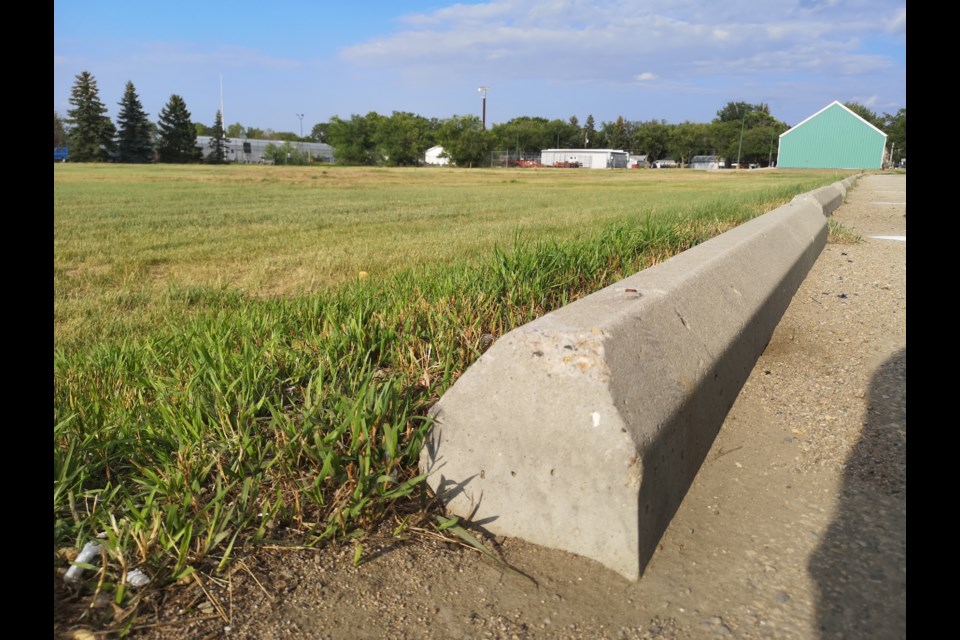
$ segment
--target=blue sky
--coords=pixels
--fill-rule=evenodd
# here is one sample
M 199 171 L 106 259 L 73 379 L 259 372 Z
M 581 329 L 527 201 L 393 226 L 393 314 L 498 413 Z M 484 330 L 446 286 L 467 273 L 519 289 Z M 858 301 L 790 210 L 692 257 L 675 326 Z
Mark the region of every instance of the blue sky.
M 597 124 L 617 119 L 709 122 L 729 100 L 768 104 L 774 116 L 792 126 L 835 100 L 860 102 L 880 114 L 906 106 L 906 0 L 656 0 L 504 0 L 449 2 L 438 0 L 223 2 L 216 0 L 141 2 L 54 0 L 54 110 L 65 116 L 75 76 L 86 69 L 97 79 L 101 99 L 115 118 L 126 82 L 131 80 L 153 121 L 172 93 L 182 95 L 195 121 L 212 124 L 219 106 L 222 75 L 225 122 L 299 133 L 301 113 L 304 133 L 332 116 L 409 111 L 429 118 L 481 113 L 480 85 L 487 85 L 487 120 L 490 125 L 522 116 L 584 120 L 592 114 Z

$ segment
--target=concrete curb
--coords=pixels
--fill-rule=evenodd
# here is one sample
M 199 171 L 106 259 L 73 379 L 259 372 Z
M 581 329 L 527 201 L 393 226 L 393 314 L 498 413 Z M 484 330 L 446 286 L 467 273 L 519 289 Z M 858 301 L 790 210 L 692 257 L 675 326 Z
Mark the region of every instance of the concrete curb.
M 449 510 L 491 533 L 515 537 L 592 558 L 632 580 L 638 579 L 692 482 L 732 404 L 803 279 L 827 242 L 827 218 L 842 202 L 855 177 L 799 196 L 788 204 L 504 335 L 457 382 L 431 410 L 435 423 L 421 455 L 421 470 L 431 473 L 427 481 Z

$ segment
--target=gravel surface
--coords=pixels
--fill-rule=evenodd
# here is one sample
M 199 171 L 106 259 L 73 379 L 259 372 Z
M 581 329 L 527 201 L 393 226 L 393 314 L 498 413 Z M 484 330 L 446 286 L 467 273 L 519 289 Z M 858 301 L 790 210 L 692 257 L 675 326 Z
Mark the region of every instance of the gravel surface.
M 881 639 L 906 637 L 906 241 L 871 238 L 906 234 L 906 175 L 879 174 L 862 177 L 833 218 L 864 237 L 859 244 L 828 244 L 804 282 L 748 380 L 643 577 L 633 584 L 590 560 L 510 539 L 496 541 L 495 548 L 516 572 L 464 547 L 422 536 L 403 543 L 386 536 L 364 544 L 368 560 L 354 568 L 351 547 L 310 550 L 263 549 L 236 562 L 230 575 L 179 589 L 145 595 L 148 605 L 129 636 L 145 640 L 211 638 L 263 639 L 298 638 L 644 638 L 812 638 Z M 55 613 L 55 636 L 72 637 L 81 628 Z

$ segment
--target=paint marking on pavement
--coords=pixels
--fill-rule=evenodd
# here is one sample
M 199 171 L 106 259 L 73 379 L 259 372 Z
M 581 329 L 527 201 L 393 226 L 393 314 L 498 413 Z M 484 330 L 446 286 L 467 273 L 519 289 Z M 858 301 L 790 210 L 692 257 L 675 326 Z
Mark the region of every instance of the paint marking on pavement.
M 895 202 L 877 201 L 873 201 L 868 203 L 868 204 L 877 205 L 906 205 L 906 202 Z
M 899 241 L 906 242 L 906 235 L 900 236 L 868 236 L 872 239 L 886 240 Z

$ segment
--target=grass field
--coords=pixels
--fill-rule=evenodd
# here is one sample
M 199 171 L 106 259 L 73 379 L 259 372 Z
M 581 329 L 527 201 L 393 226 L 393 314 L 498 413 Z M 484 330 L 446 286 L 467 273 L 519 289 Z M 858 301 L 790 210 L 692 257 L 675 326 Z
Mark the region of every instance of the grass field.
M 138 565 L 159 583 L 227 565 L 233 547 L 270 540 L 314 544 L 335 538 L 356 537 L 388 518 L 399 533 L 415 523 L 425 488 L 415 464 L 427 426 L 426 410 L 493 339 L 512 328 L 780 205 L 794 196 L 846 176 L 832 172 L 748 171 L 743 172 L 538 170 L 374 169 L 330 167 L 61 165 L 54 168 L 54 563 L 65 562 L 59 552 L 100 535 L 109 559 L 97 581 L 126 603 L 125 570 Z
M 410 266 L 482 259 L 495 245 L 510 246 L 518 230 L 527 238 L 573 239 L 611 222 L 648 215 L 687 214 L 717 202 L 740 198 L 769 198 L 822 184 L 834 175 L 772 172 L 485 170 L 425 169 L 413 170 L 239 166 L 134 166 L 57 164 L 54 173 L 54 234 L 55 326 L 57 342 L 65 345 L 92 335 L 127 335 L 179 311 L 202 290 L 233 289 L 254 297 L 313 293 L 352 279 L 362 270 L 378 281 Z

